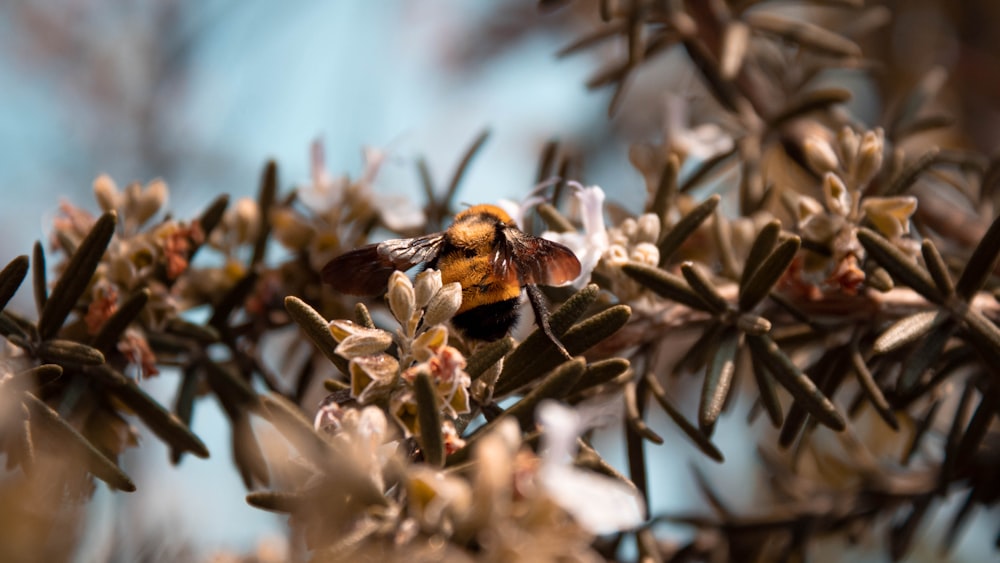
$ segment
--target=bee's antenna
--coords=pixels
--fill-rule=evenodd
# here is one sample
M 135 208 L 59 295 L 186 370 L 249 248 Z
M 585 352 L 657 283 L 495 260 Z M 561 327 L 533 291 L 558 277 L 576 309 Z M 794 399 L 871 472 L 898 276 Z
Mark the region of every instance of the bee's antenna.
M 564 179 L 558 175 L 554 175 L 540 182 L 534 186 L 530 193 L 532 195 L 538 195 L 550 187 L 562 181 Z

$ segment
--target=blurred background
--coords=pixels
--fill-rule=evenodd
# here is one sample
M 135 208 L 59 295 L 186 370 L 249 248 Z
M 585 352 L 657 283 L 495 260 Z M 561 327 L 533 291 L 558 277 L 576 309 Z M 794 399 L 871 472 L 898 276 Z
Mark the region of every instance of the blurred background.
M 690 97 L 698 78 L 671 53 L 638 76 L 622 112 L 608 120 L 609 91 L 588 92 L 584 84 L 597 67 L 603 50 L 559 59 L 554 54 L 585 30 L 596 8 L 590 0 L 551 14 L 540 13 L 533 0 L 508 0 L 497 4 L 447 0 L 355 2 L 248 3 L 231 0 L 180 1 L 16 0 L 0 3 L 0 263 L 6 263 L 46 237 L 61 198 L 94 211 L 91 183 L 98 174 L 109 173 L 120 185 L 161 177 L 170 185 L 170 208 L 179 217 L 191 217 L 220 192 L 237 197 L 253 195 L 265 160 L 277 159 L 283 190 L 308 179 L 310 143 L 323 140 L 329 171 L 357 176 L 363 170 L 362 147 L 380 148 L 389 156 L 376 185 L 382 193 L 421 198 L 415 158 L 425 156 L 439 185 L 444 185 L 466 147 L 486 127 L 492 134 L 468 172 L 456 201 L 469 203 L 525 196 L 534 184 L 538 155 L 546 141 L 557 138 L 588 163 L 576 176 L 603 186 L 611 198 L 637 210 L 645 197 L 641 176 L 628 164 L 628 143 L 661 135 L 665 92 Z M 206 405 L 197 412 L 193 428 L 213 453 L 208 462 L 187 457 L 179 467 L 171 467 L 161 442 L 149 438 L 124 463 L 140 489 L 132 495 L 107 493 L 102 484 L 91 507 L 90 531 L 80 561 L 103 560 L 117 542 L 116 554 L 192 549 L 199 557 L 220 551 L 245 552 L 284 533 L 281 519 L 245 505 L 245 491 L 229 460 L 229 427 L 216 405 Z M 900 2 L 893 22 L 868 47 L 887 65 L 877 82 L 857 84 L 869 96 L 855 100 L 853 108 L 863 118 L 875 119 L 895 89 L 912 86 L 929 67 L 939 64 L 950 71 L 944 98 L 961 125 L 956 142 L 990 152 L 997 139 L 1000 82 L 992 23 L 1000 23 L 994 2 Z M 674 461 L 652 484 L 654 506 L 676 510 L 700 504 L 689 485 L 688 459 L 700 457 L 664 419 L 657 422 L 668 442 L 656 454 Z M 723 420 L 718 436 L 728 464 L 710 469 L 709 476 L 734 475 L 754 456 L 754 444 L 735 431 L 742 420 Z M 143 385 L 163 403 L 171 403 L 177 375 L 167 372 Z M 736 507 L 753 496 L 752 486 L 730 490 Z M 25 287 L 12 308 L 27 312 L 35 309 Z M 963 541 L 953 558 L 979 557 L 981 540 L 971 551 Z M 620 54 L 625 46 L 611 44 L 606 50 Z

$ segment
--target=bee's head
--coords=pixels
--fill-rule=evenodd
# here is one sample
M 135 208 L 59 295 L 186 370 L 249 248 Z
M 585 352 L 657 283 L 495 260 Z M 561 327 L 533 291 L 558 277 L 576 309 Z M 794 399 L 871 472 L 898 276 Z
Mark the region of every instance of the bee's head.
M 481 204 L 470 207 L 455 216 L 455 224 L 477 219 L 481 221 L 492 221 L 501 223 L 507 226 L 515 227 L 516 223 L 503 209 L 497 206 L 489 204 Z
M 449 242 L 470 252 L 474 249 L 485 252 L 492 248 L 501 237 L 501 232 L 511 228 L 516 228 L 516 224 L 507 213 L 497 206 L 484 204 L 473 206 L 456 215 L 454 223 L 447 231 Z

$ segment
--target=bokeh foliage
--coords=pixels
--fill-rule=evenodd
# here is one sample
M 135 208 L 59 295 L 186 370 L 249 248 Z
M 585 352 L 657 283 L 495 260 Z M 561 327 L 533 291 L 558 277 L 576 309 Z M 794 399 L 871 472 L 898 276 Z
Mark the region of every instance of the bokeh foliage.
M 566 9 L 589 30 L 560 54 L 595 51 L 604 64 L 586 86 L 613 89 L 608 112 L 653 115 L 651 107 L 626 95 L 641 73 L 658 73 L 660 54 L 681 53 L 702 95 L 659 140 L 633 142 L 628 156 L 644 180 L 641 214 L 604 202 L 604 191 L 572 182 L 587 160 L 553 140 L 542 149 L 537 170 L 545 201 L 521 205 L 530 232 L 563 241 L 580 255 L 586 274 L 573 288 L 547 288 L 551 328 L 573 358 L 565 359 L 540 331 L 486 344 L 466 341 L 447 325 L 461 294 L 432 271 L 392 277 L 386 297 L 361 303 L 323 287 L 318 272 L 330 258 L 376 238 L 413 236 L 446 227 L 465 171 L 488 140 L 487 132 L 474 139 L 442 191 L 422 160 L 415 166 L 426 190 L 421 221 L 406 221 L 371 189 L 378 158 L 359 179 L 330 177 L 316 146 L 313 182 L 287 190 L 273 161 L 263 168 L 257 200 L 217 198 L 198 217 L 181 221 L 162 210 L 167 189 L 161 180 L 119 188 L 106 176 L 93 183 L 100 216 L 65 203 L 48 244 L 10 261 L 0 274 L 0 334 L 4 336 L 0 390 L 0 447 L 7 463 L 0 486 L 0 542 L 6 555 L 19 559 L 67 558 L 79 538 L 49 532 L 77 520 L 97 481 L 124 493 L 137 487 L 118 462 L 126 448 L 137 446 L 136 420 L 170 447 L 170 462 L 210 453 L 188 426 L 201 400 L 214 396 L 231 422 L 233 458 L 253 506 L 290 515 L 290 556 L 322 560 L 357 557 L 480 559 L 614 558 L 629 534 L 644 561 L 805 561 L 823 541 L 879 537 L 894 560 L 910 553 L 921 524 L 945 498 L 964 498 L 943 536 L 947 550 L 975 510 L 998 499 L 1000 308 L 996 300 L 1000 221 L 995 216 L 1000 159 L 947 143 L 953 122 L 936 108 L 944 70 L 935 67 L 908 89 L 886 89 L 883 114 L 868 123 L 850 111 L 851 89 L 830 85 L 837 77 L 878 73 L 880 61 L 866 55 L 865 42 L 893 12 L 861 1 L 757 2 L 631 0 L 539 1 L 542 10 Z M 708 459 L 725 464 L 714 430 L 721 416 L 746 416 L 746 432 L 759 442 L 759 468 L 769 486 L 750 513 L 729 508 L 724 487 L 696 470 L 692 478 L 706 500 L 704 513 L 679 514 L 656 506 L 638 522 L 602 531 L 592 520 L 596 513 L 625 514 L 595 500 L 581 505 L 559 495 L 550 475 L 602 485 L 628 498 L 646 498 L 657 473 L 648 453 L 664 440 L 648 423 L 652 409 L 660 409 Z M 614 469 L 589 440 L 588 426 L 539 425 L 537 415 L 552 400 L 623 423 L 627 471 Z M 181 373 L 173 405 L 162 405 L 143 391 L 143 380 L 168 367 Z M 261 424 L 274 425 L 292 452 L 281 459 L 259 441 Z M 21 285 L 32 286 L 37 321 L 6 306 Z M 658 522 L 684 523 L 694 532 L 683 542 L 657 537 Z M 571 433 L 571 465 L 552 456 L 557 433 Z M 677 404 L 692 388 L 698 404 Z M 742 414 L 738 393 L 752 398 Z

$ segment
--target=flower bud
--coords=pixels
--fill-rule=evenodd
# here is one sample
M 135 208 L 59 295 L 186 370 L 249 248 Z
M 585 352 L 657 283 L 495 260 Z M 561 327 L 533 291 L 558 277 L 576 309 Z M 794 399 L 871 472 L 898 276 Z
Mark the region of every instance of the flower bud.
M 391 276 L 389 282 L 388 298 L 390 309 L 400 325 L 406 327 L 415 310 L 415 296 L 414 289 L 409 279 L 404 272 L 396 271 Z
M 251 198 L 245 197 L 239 199 L 232 208 L 227 221 L 232 229 L 236 232 L 238 243 L 244 243 L 252 241 L 256 236 L 260 222 L 260 214 L 257 203 Z
M 348 337 L 339 343 L 335 350 L 337 354 L 349 359 L 384 352 L 392 343 L 392 339 L 389 333 L 375 329 L 368 329 L 362 334 L 355 334 Z
M 860 140 L 856 132 L 847 126 L 844 126 L 838 135 L 838 145 L 841 164 L 845 170 L 852 170 L 854 166 L 859 146 Z
M 434 295 L 427 306 L 424 316 L 425 323 L 430 326 L 441 324 L 451 318 L 460 308 L 462 301 L 462 286 L 457 282 L 453 282 L 440 288 Z
M 901 235 L 909 232 L 909 221 L 917 207 L 917 199 L 912 196 L 897 196 L 893 197 L 873 197 L 865 198 L 862 202 L 862 208 L 868 220 L 887 238 L 891 240 Z
M 852 200 L 851 195 L 843 181 L 837 174 L 828 171 L 824 176 L 823 185 L 823 189 L 826 207 L 830 212 L 845 218 L 851 211 Z
M 130 211 L 131 219 L 134 220 L 136 225 L 142 225 L 158 212 L 167 200 L 168 192 L 167 184 L 161 179 L 155 179 L 147 185 L 145 189 L 138 193 L 134 201 L 131 202 L 132 209 Z
M 766 318 L 750 313 L 746 313 L 739 316 L 737 320 L 737 327 L 741 330 L 752 335 L 760 335 L 768 333 L 771 329 L 771 322 Z
M 808 196 L 800 196 L 796 203 L 796 217 L 800 225 L 808 219 L 816 215 L 824 213 L 824 207 L 815 199 Z
M 102 174 L 94 180 L 93 187 L 95 198 L 102 211 L 107 212 L 116 210 L 120 204 L 121 196 L 113 179 L 106 174 Z
M 446 345 L 448 338 L 448 330 L 443 326 L 439 325 L 435 325 L 423 333 L 413 341 L 412 348 L 414 355 L 418 361 L 424 362 L 434 355 L 440 348 Z
M 819 174 L 827 173 L 837 169 L 839 165 L 839 161 L 833 147 L 826 140 L 816 136 L 808 136 L 803 143 L 803 151 L 807 161 L 813 171 Z
M 351 377 L 351 394 L 363 404 L 376 399 L 380 391 L 388 392 L 391 388 L 399 371 L 398 359 L 386 354 L 358 357 L 352 359 L 349 365 L 349 369 Z
M 333 320 L 328 324 L 332 335 L 339 343 L 336 350 L 337 353 L 347 358 L 380 353 L 387 349 L 392 343 L 392 336 L 387 332 L 379 329 L 369 328 L 344 320 Z
M 880 127 L 873 131 L 867 131 L 861 139 L 860 146 L 858 150 L 857 165 L 855 169 L 855 174 L 856 186 L 859 188 L 867 184 L 880 170 L 883 162 L 884 132 Z
M 618 266 L 622 265 L 628 262 L 629 256 L 625 246 L 618 244 L 611 244 L 605 252 L 603 258 L 605 260 L 610 264 Z
M 415 303 L 416 308 L 422 308 L 426 306 L 435 295 L 442 287 L 441 275 L 439 270 L 428 269 L 418 273 L 414 281 Z
M 646 242 L 655 243 L 659 238 L 661 226 L 659 217 L 655 214 L 651 213 L 647 213 L 640 216 L 637 221 L 638 227 L 636 235 L 636 242 Z
M 659 262 L 659 250 L 657 246 L 648 242 L 641 242 L 634 247 L 630 257 L 633 261 L 650 266 L 656 266 Z
M 315 229 L 307 223 L 295 212 L 287 208 L 273 208 L 270 214 L 273 236 L 285 247 L 292 250 L 300 250 L 306 247 L 312 240 L 315 234 Z

